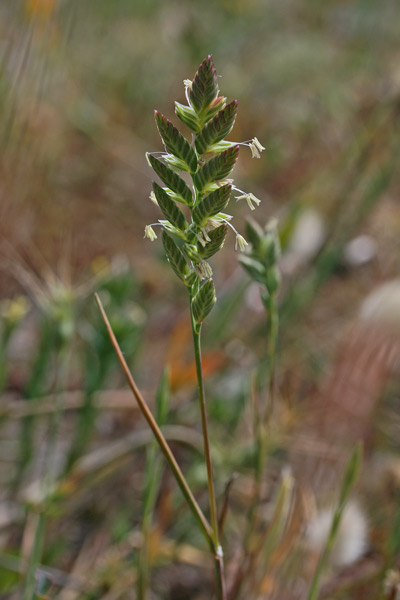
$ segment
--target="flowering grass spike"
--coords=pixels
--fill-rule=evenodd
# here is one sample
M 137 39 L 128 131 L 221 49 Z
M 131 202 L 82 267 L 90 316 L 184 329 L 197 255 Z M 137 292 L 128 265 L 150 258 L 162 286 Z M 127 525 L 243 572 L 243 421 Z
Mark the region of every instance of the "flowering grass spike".
M 184 82 L 188 105 L 175 104 L 176 115 L 194 132 L 191 143 L 184 137 L 168 118 L 155 110 L 155 120 L 165 148 L 165 153 L 146 153 L 147 160 L 165 187 L 154 182 L 150 198 L 160 208 L 164 218 L 157 223 L 164 229 L 163 239 L 168 235 L 176 247 L 175 256 L 179 250 L 180 278 L 182 279 L 183 260 L 186 264 L 184 282 L 192 281 L 191 297 L 197 294 L 204 281 L 212 277 L 212 268 L 205 262 L 223 247 L 227 231 L 227 224 L 236 234 L 235 249 L 245 250 L 246 241 L 229 222 L 232 217 L 223 212 L 229 204 L 232 190 L 236 189 L 230 176 L 237 160 L 240 145 L 248 145 L 254 157 L 259 157 L 263 147 L 255 137 L 249 142 L 237 143 L 224 140 L 234 126 L 238 104 L 236 100 L 226 103 L 226 98 L 220 95 L 216 70 L 211 56 L 206 56 L 192 81 L 187 78 Z M 242 192 L 236 199 L 246 199 L 251 210 L 260 202 L 255 196 Z M 152 241 L 157 238 L 152 225 L 145 228 L 145 236 Z M 187 184 L 178 172 L 188 172 L 192 180 L 192 190 Z M 190 219 L 178 208 L 177 202 L 189 207 Z M 166 251 L 168 260 L 176 273 L 176 260 Z M 171 243 L 164 241 L 164 247 L 172 247 Z
M 239 234 L 230 222 L 232 216 L 224 212 L 229 204 L 233 190 L 241 194 L 237 199 L 245 198 L 252 211 L 260 202 L 254 195 L 237 189 L 230 178 L 239 154 L 240 144 L 249 147 L 253 157 L 259 158 L 263 147 L 255 137 L 250 142 L 236 143 L 224 139 L 233 129 L 237 112 L 237 100 L 226 104 L 226 98 L 220 95 L 217 74 L 211 56 L 206 56 L 192 80 L 184 80 L 187 106 L 175 102 L 175 114 L 192 131 L 190 143 L 164 115 L 155 110 L 155 120 L 166 152 L 145 153 L 148 163 L 165 187 L 155 182 L 149 199 L 158 206 L 164 218 L 145 227 L 145 236 L 153 242 L 157 237 L 153 227 L 158 224 L 162 229 L 162 243 L 169 263 L 175 273 L 188 289 L 190 304 L 190 310 L 204 447 L 204 456 L 206 465 L 211 533 L 203 527 L 209 539 L 215 565 L 217 599 L 227 600 L 224 572 L 223 553 L 221 547 L 216 497 L 214 487 L 201 356 L 201 325 L 216 304 L 216 298 L 211 266 L 207 261 L 223 247 L 229 226 L 236 236 L 235 248 L 244 251 L 247 245 L 245 238 Z M 198 515 L 197 509 L 189 497 L 193 512 Z M 191 177 L 191 187 L 185 182 Z M 182 210 L 177 203 L 184 205 Z

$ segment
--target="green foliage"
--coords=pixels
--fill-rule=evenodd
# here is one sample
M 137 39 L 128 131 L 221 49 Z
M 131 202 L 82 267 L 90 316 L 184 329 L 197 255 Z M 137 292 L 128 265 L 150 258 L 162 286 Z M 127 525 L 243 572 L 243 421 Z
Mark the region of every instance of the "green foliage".
M 84 400 L 82 408 L 77 412 L 77 421 L 71 445 L 67 453 L 65 464 L 64 473 L 69 473 L 74 464 L 84 453 L 89 443 L 94 430 L 95 422 L 98 412 L 94 403 L 95 394 L 103 388 L 108 378 L 117 365 L 117 360 L 109 341 L 107 334 L 101 325 L 100 316 L 93 305 L 79 326 L 86 330 L 85 344 L 82 349 L 81 361 L 83 368 L 83 380 Z M 117 335 L 125 355 L 132 360 L 134 358 L 140 344 L 145 315 L 140 306 L 132 301 L 132 297 L 139 293 L 137 283 L 128 269 L 124 269 L 117 273 L 109 273 L 101 282 L 100 286 L 113 328 Z
M 275 222 L 268 224 L 264 232 L 259 225 L 252 221 L 248 221 L 247 226 L 247 236 L 251 244 L 249 252 L 239 257 L 239 261 L 250 277 L 255 281 L 264 286 L 266 295 L 275 295 L 278 290 L 280 283 L 280 276 L 277 264 L 280 254 L 280 244 Z
M 261 262 L 252 257 L 247 255 L 244 255 L 239 258 L 241 264 L 251 278 L 258 283 L 265 284 L 266 276 L 265 269 Z
M 255 252 L 258 252 L 263 239 L 264 233 L 263 229 L 258 223 L 251 219 L 248 219 L 246 225 L 246 232 L 247 238 L 252 247 Z

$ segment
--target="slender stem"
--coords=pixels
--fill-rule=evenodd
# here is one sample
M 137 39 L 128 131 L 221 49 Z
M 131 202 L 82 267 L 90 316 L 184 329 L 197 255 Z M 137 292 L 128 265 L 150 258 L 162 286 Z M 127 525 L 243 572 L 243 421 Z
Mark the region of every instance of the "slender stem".
M 203 513 L 196 500 L 166 440 L 136 384 L 123 355 L 101 302 L 99 296 L 94 294 L 113 346 L 126 377 L 129 385 L 138 403 L 140 410 L 147 421 L 175 477 L 180 488 L 213 552 L 216 551 L 214 539 L 213 530 Z
M 276 298 L 275 294 L 269 294 L 262 298 L 264 305 L 268 313 L 267 322 L 267 363 L 266 374 L 267 402 L 261 410 L 259 408 L 256 424 L 256 440 L 257 446 L 255 470 L 256 479 L 255 492 L 255 503 L 257 504 L 260 500 L 262 481 L 267 451 L 267 436 L 268 424 L 274 410 L 275 400 L 275 366 L 279 319 Z M 257 395 L 259 390 L 255 389 L 253 393 Z
M 159 453 L 156 440 L 153 439 L 151 444 L 146 450 L 146 462 L 144 474 L 143 493 L 143 508 L 142 525 L 141 529 L 143 538 L 142 546 L 138 554 L 137 585 L 137 600 L 148 600 L 150 591 L 149 589 L 151 566 L 151 554 L 150 550 L 154 513 L 157 497 L 160 487 L 163 467 L 162 458 Z M 168 370 L 164 369 L 156 394 L 156 409 L 155 414 L 157 422 L 161 427 L 165 424 L 167 417 L 169 405 L 169 383 Z
M 190 311 L 194 348 L 195 359 L 199 396 L 204 448 L 204 452 L 207 471 L 207 475 L 209 502 L 211 520 L 211 524 L 213 532 L 213 539 L 216 551 L 214 555 L 217 585 L 217 595 L 220 600 L 225 600 L 227 596 L 224 577 L 224 573 L 223 554 L 219 539 L 219 532 L 217 508 L 210 448 L 206 405 L 202 365 L 201 354 L 201 326 L 197 326 L 194 317 L 192 307 L 192 297 L 190 297 Z
M 266 383 L 267 391 L 267 402 L 263 409 L 263 414 L 258 414 L 259 418 L 256 431 L 257 435 L 256 474 L 256 488 L 255 501 L 258 502 L 260 498 L 262 479 L 264 470 L 267 451 L 267 436 L 268 424 L 273 413 L 275 402 L 275 370 L 276 352 L 279 322 L 277 303 L 275 294 L 269 294 L 262 298 L 264 305 L 268 313 L 267 322 L 267 379 Z M 258 394 L 256 389 L 254 393 Z
M 255 376 L 252 382 L 252 394 L 254 409 L 255 458 L 254 465 L 255 474 L 253 495 L 247 515 L 247 525 L 243 544 L 247 554 L 237 572 L 235 580 L 231 590 L 233 599 L 238 596 L 246 573 L 254 574 L 254 567 L 255 553 L 253 548 L 254 544 L 254 538 L 258 522 L 256 510 L 261 500 L 263 475 L 266 461 L 268 442 L 267 434 L 269 421 L 274 409 L 275 391 L 275 371 L 276 353 L 279 325 L 279 317 L 276 294 L 267 294 L 262 296 L 262 300 L 267 312 L 267 347 L 266 374 L 267 402 L 265 406 L 260 407 L 260 377 Z
M 34 541 L 29 560 L 24 589 L 23 600 L 32 600 L 34 594 L 35 582 L 35 577 L 36 571 L 41 559 L 46 521 L 46 516 L 42 510 L 37 514 L 35 515 L 34 536 Z
M 214 536 L 214 540 L 217 544 L 218 538 L 218 524 L 215 491 L 213 479 L 213 473 L 209 440 L 208 427 L 204 387 L 201 358 L 201 346 L 200 331 L 198 334 L 195 329 L 192 315 L 193 337 L 195 356 L 196 369 L 197 375 L 201 417 L 205 458 L 207 471 L 208 489 L 211 520 Z
M 214 553 L 214 558 L 216 578 L 216 586 L 217 596 L 218 600 L 227 600 L 227 593 L 225 581 L 224 568 L 224 562 L 223 553 L 220 545 L 215 554 Z
M 137 600 L 147 600 L 149 589 L 148 591 L 150 571 L 150 539 L 153 517 L 153 513 L 162 472 L 161 458 L 157 450 L 157 446 L 154 439 L 151 445 L 147 450 L 145 479 L 144 486 L 144 507 L 142 519 L 142 527 L 143 543 L 139 553 L 138 562 Z
M 10 340 L 12 330 L 9 326 L 8 328 L 4 326 L 2 333 L 2 338 L 0 344 L 0 392 L 2 392 L 6 386 L 8 375 L 8 364 L 6 355 L 7 353 L 8 344 Z
M 262 478 L 265 466 L 265 460 L 267 452 L 267 434 L 268 424 L 274 410 L 275 398 L 275 370 L 276 352 L 279 323 L 279 318 L 276 298 L 276 294 L 268 294 L 262 297 L 264 305 L 268 313 L 267 320 L 267 366 L 266 371 L 267 403 L 263 408 L 258 410 L 257 418 L 255 425 L 256 441 L 257 445 L 255 471 L 255 493 L 254 502 L 258 504 L 260 497 Z M 258 391 L 256 386 L 254 385 L 253 394 L 258 397 Z M 253 506 L 252 513 L 255 507 Z
M 279 319 L 276 295 L 274 294 L 268 294 L 263 300 L 264 305 L 268 313 L 267 338 L 267 378 L 268 402 L 265 413 L 265 423 L 267 423 L 273 412 L 275 396 L 275 368 L 276 352 L 279 324 Z

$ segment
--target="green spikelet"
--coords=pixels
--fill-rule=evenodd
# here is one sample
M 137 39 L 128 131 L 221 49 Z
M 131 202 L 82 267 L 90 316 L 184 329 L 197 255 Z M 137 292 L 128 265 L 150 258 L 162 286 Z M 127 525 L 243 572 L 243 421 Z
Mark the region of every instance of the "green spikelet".
M 158 129 L 167 151 L 172 154 L 180 160 L 184 169 L 192 173 L 196 172 L 198 166 L 196 153 L 185 138 L 171 122 L 163 115 L 159 111 L 155 111 L 155 117 Z
M 238 101 L 234 100 L 216 114 L 212 120 L 208 123 L 196 137 L 195 144 L 197 152 L 201 154 L 211 151 L 213 146 L 222 140 L 225 136 L 229 134 L 233 127 L 236 118 Z
M 193 219 L 200 227 L 204 227 L 212 216 L 214 216 L 223 211 L 229 202 L 232 187 L 230 184 L 226 184 L 208 195 L 194 207 L 192 214 Z
M 280 246 L 279 237 L 274 220 L 268 224 L 265 231 L 254 221 L 248 221 L 246 230 L 248 239 L 251 245 L 248 253 L 239 257 L 240 262 L 251 278 L 261 284 L 266 288 L 267 294 L 274 295 L 278 291 L 281 279 L 278 267 L 278 262 L 280 255 Z
M 177 207 L 175 203 L 170 197 L 166 191 L 156 183 L 153 181 L 153 190 L 157 200 L 159 206 L 163 214 L 169 222 L 173 224 L 176 228 L 183 232 L 187 229 L 188 223 L 184 215 L 181 210 Z
M 260 225 L 252 219 L 248 219 L 246 225 L 246 235 L 247 239 L 252 246 L 255 251 L 258 252 L 264 236 L 264 232 Z
M 202 123 L 194 109 L 191 107 L 183 105 L 178 102 L 175 102 L 175 113 L 180 120 L 188 127 L 197 134 L 201 129 Z
M 176 274 L 185 284 L 187 283 L 186 278 L 190 276 L 191 271 L 187 262 L 183 254 L 177 245 L 171 237 L 164 231 L 162 233 L 162 241 L 167 258 L 172 268 Z
M 193 177 L 194 182 L 198 190 L 203 191 L 209 183 L 221 180 L 227 177 L 231 172 L 239 155 L 239 146 L 236 145 L 216 156 L 204 164 L 198 172 Z
M 196 323 L 199 324 L 205 319 L 212 309 L 216 302 L 215 290 L 213 281 L 209 278 L 202 286 L 198 292 L 193 299 L 192 303 L 193 313 Z
M 159 159 L 151 155 L 148 155 L 148 159 L 153 169 L 167 187 L 177 194 L 177 199 L 184 204 L 191 206 L 193 202 L 192 192 L 183 179 L 169 167 L 166 165 Z
M 239 144 L 225 139 L 232 129 L 236 119 L 238 103 L 236 99 L 227 104 L 226 98 L 220 94 L 217 75 L 211 54 L 203 60 L 192 80 L 184 79 L 185 90 L 188 106 L 175 102 L 175 112 L 179 119 L 195 133 L 192 144 L 187 140 L 167 117 L 158 111 L 154 111 L 155 120 L 166 151 L 162 158 L 148 152 L 147 160 L 164 185 L 154 183 L 151 197 L 158 205 L 164 217 L 158 221 L 163 229 L 163 241 L 170 263 L 178 275 L 190 289 L 189 279 L 193 287 L 191 295 L 196 294 L 199 282 L 212 278 L 212 267 L 206 261 L 223 247 L 227 232 L 226 224 L 232 217 L 225 212 L 230 200 L 233 184 L 230 178 L 239 153 Z M 249 274 L 260 281 L 266 282 L 266 272 L 263 260 L 269 261 L 272 251 L 266 242 L 264 232 L 258 232 L 255 225 L 250 233 L 253 249 L 257 249 L 259 256 L 247 255 L 243 262 Z M 235 249 L 244 250 L 248 242 L 236 231 Z M 251 143 L 244 143 L 251 148 L 253 155 L 261 152 L 262 146 L 254 137 Z M 272 269 L 268 281 L 272 290 L 280 284 Z M 260 202 L 253 195 L 242 193 L 252 209 L 251 201 Z M 190 210 L 180 210 L 178 203 L 184 203 Z M 190 187 L 188 173 L 193 183 Z M 180 173 L 186 171 L 185 177 Z
M 197 113 L 200 114 L 217 98 L 219 91 L 217 74 L 211 55 L 208 55 L 203 61 L 195 75 L 189 94 L 190 103 Z
M 266 281 L 266 273 L 264 267 L 260 261 L 247 255 L 240 255 L 239 260 L 241 264 L 251 278 L 255 281 L 261 284 L 265 285 Z
M 220 111 L 226 106 L 226 98 L 221 96 L 221 97 L 216 98 L 202 114 L 201 123 L 202 127 Z
M 224 224 L 209 232 L 208 236 L 210 240 L 204 247 L 199 244 L 198 247 L 198 253 L 205 261 L 211 257 L 219 251 L 223 247 L 228 229 L 227 225 Z

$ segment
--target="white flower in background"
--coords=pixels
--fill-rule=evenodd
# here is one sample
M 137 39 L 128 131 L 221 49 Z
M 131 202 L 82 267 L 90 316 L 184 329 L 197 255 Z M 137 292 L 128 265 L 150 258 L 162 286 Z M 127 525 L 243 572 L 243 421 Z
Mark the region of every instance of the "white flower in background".
M 361 319 L 375 322 L 390 327 L 393 333 L 399 335 L 400 333 L 400 279 L 394 279 L 384 283 L 371 292 L 362 303 L 360 310 L 360 315 Z
M 351 501 L 345 506 L 338 532 L 337 537 L 330 555 L 330 561 L 332 565 L 339 567 L 350 565 L 361 557 L 365 552 L 367 548 L 368 536 L 368 530 L 366 518 L 361 508 L 355 501 Z M 306 544 L 310 551 L 320 553 L 324 548 L 328 538 L 332 522 L 334 511 L 333 509 L 323 509 L 311 521 L 307 526 L 306 535 Z

